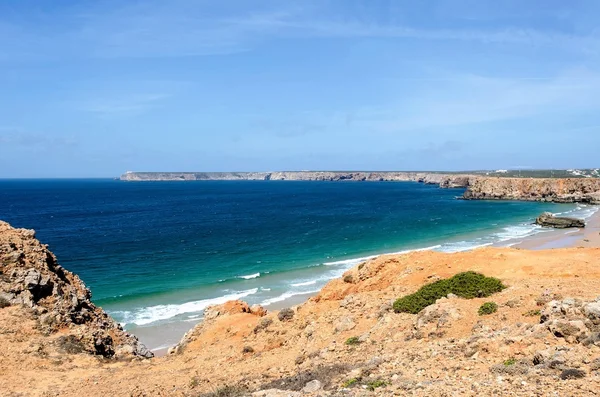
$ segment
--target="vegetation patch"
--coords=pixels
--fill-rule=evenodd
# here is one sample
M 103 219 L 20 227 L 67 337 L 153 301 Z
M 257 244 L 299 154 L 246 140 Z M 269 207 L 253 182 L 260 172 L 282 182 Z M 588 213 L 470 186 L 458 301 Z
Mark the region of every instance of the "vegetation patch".
M 352 378 L 350 379 L 349 379 L 343 383 L 342 387 L 347 388 L 353 387 L 353 386 L 357 385 L 360 381 L 360 379 L 358 378 Z
M 559 378 L 563 380 L 576 379 L 580 379 L 585 377 L 586 376 L 586 372 L 582 370 L 578 369 L 566 369 L 560 374 Z
M 291 320 L 294 316 L 295 314 L 293 309 L 289 308 L 284 308 L 286 309 L 282 309 L 278 314 L 278 319 L 281 321 L 287 321 Z
M 541 311 L 539 310 L 530 310 L 524 313 L 523 312 L 523 316 L 530 317 L 540 316 L 541 315 Z
M 0 298 L 0 308 L 4 308 L 10 306 L 10 302 L 6 299 L 4 298 Z
M 367 389 L 371 391 L 376 391 L 374 390 L 380 387 L 384 387 L 388 385 L 389 384 L 385 381 L 380 379 L 369 382 L 367 385 Z
M 207 393 L 200 394 L 199 397 L 240 397 L 248 395 L 248 390 L 246 386 L 240 385 L 227 385 L 222 387 L 217 388 L 215 391 Z
M 498 306 L 496 303 L 492 302 L 487 302 L 480 306 L 478 313 L 480 316 L 485 315 L 489 315 L 494 313 L 498 311 Z
M 468 271 L 456 275 L 448 279 L 443 279 L 424 286 L 416 292 L 396 300 L 393 305 L 394 311 L 397 313 L 405 312 L 406 313 L 417 314 L 426 307 L 435 303 L 435 301 L 450 294 L 453 294 L 463 298 L 470 299 L 489 296 L 506 288 L 499 279 L 491 277 L 487 277 L 479 273 Z
M 70 354 L 77 354 L 82 353 L 86 350 L 83 344 L 76 336 L 72 335 L 68 335 L 66 336 L 60 336 L 56 341 L 57 346 L 60 351 Z
M 259 323 L 254 329 L 254 332 L 255 334 L 259 332 L 268 328 L 273 322 L 274 321 L 270 318 L 262 318 Z
M 503 365 L 508 367 L 509 366 L 515 365 L 517 361 L 516 360 L 514 357 L 511 357 L 503 362 Z
M 278 379 L 268 383 L 260 385 L 257 390 L 280 389 L 294 391 L 301 391 L 307 383 L 313 380 L 319 380 L 322 384 L 324 389 L 328 389 L 333 385 L 332 380 L 337 378 L 342 374 L 347 373 L 351 367 L 349 365 L 341 364 L 333 364 L 335 365 L 323 366 L 318 366 L 298 373 L 294 375 Z
M 360 338 L 355 336 L 348 338 L 345 342 L 345 344 L 351 346 L 353 345 L 357 345 L 361 343 L 359 339 Z

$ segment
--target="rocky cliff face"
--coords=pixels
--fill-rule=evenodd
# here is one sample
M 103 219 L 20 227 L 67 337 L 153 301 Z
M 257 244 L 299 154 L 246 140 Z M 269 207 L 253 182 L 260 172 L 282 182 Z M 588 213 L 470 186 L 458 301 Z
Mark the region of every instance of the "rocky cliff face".
M 121 358 L 129 356 L 152 357 L 152 353 L 133 336 L 127 333 L 100 308 L 96 307 L 91 301 L 91 294 L 79 277 L 61 267 L 52 253 L 35 238 L 35 232 L 31 230 L 13 228 L 7 223 L 0 221 L 0 307 L 19 306 L 28 312 L 37 322 L 40 329 L 47 335 L 57 337 L 56 343 L 73 351 L 83 351 L 100 356 Z
M 261 180 L 284 181 L 388 181 L 392 182 L 409 181 L 438 185 L 443 188 L 463 188 L 468 186 L 470 180 L 473 176 L 462 174 L 427 173 L 419 172 L 343 172 L 321 171 L 291 171 L 287 172 L 254 172 L 240 173 L 216 172 L 211 173 L 197 172 L 170 173 L 166 172 L 129 172 L 122 175 L 120 179 L 124 181 L 189 181 L 212 180 Z
M 600 204 L 600 178 L 575 179 L 525 178 L 495 178 L 477 177 L 470 180 L 468 188 L 464 195 L 464 199 L 505 200 L 544 201 L 562 203 L 571 203 L 578 202 L 594 204 Z

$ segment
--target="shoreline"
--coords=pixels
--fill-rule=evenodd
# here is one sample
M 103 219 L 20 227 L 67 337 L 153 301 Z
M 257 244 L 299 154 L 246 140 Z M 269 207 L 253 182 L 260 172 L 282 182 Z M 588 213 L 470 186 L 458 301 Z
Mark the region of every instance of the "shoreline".
M 582 229 L 558 229 L 526 237 L 523 241 L 511 246 L 511 248 L 533 250 L 542 250 L 564 248 L 583 248 L 600 247 L 600 210 L 598 210 L 586 220 L 586 227 Z
M 565 248 L 596 247 L 600 247 L 600 207 L 595 213 L 586 219 L 586 228 L 582 229 L 557 229 L 534 234 L 530 236 L 522 237 L 497 243 L 491 245 L 492 247 L 521 250 L 545 250 Z M 300 294 L 292 296 L 284 301 L 279 302 L 275 302 L 267 307 L 268 311 L 280 310 L 284 308 L 298 306 L 317 294 L 319 292 L 308 292 L 305 294 Z M 166 332 L 182 334 L 192 329 L 202 320 L 198 319 L 199 321 L 174 323 L 168 326 Z M 163 345 L 152 350 L 157 357 L 166 355 L 170 346 Z M 135 330 L 135 334 L 143 340 L 149 336 L 152 332 L 148 333 L 142 328 Z M 399 255 L 402 253 L 391 253 L 374 256 L 374 257 L 380 257 L 388 255 Z M 478 247 L 467 251 L 472 251 L 481 247 Z M 156 327 L 164 327 L 164 324 Z

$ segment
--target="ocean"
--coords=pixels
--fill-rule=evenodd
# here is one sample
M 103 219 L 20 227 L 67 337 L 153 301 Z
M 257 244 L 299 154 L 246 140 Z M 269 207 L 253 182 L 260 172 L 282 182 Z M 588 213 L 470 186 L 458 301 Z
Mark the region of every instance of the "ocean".
M 456 252 L 488 245 L 510 245 L 525 237 L 545 231 L 531 223 L 543 211 L 587 217 L 596 209 L 582 205 L 525 202 L 465 201 L 455 199 L 464 191 L 410 182 L 324 182 L 260 181 L 152 182 L 133 183 L 107 179 L 84 180 L 0 180 L 0 218 L 15 226 L 36 229 L 39 240 L 48 244 L 64 267 L 78 274 L 91 290 L 94 302 L 105 309 L 128 330 L 138 335 L 150 348 L 157 349 L 177 342 L 185 331 L 201 320 L 203 308 L 237 298 L 264 305 L 267 309 L 280 308 L 318 291 L 325 283 L 366 258 L 379 254 L 422 249 Z

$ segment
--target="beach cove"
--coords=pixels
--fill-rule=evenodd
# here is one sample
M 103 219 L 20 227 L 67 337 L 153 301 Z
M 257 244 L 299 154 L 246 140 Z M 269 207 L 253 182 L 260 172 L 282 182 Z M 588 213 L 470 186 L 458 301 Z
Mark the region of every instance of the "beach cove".
M 132 184 L 103 180 L 83 181 L 4 182 L 1 200 L 6 211 L 1 217 L 16 225 L 34 229 L 63 260 L 66 267 L 76 271 L 91 288 L 94 300 L 158 354 L 179 341 L 182 335 L 200 321 L 205 307 L 234 299 L 242 299 L 272 310 L 296 305 L 317 294 L 328 281 L 341 276 L 348 269 L 376 255 L 424 250 L 459 252 L 486 246 L 512 246 L 525 248 L 532 241 L 555 246 L 574 245 L 582 235 L 569 231 L 551 231 L 532 224 L 534 218 L 544 211 L 582 217 L 590 217 L 598 207 L 588 205 L 521 202 L 456 201 L 463 189 L 446 189 L 410 182 L 370 182 L 366 184 L 323 182 L 181 182 Z M 40 205 L 48 195 L 56 198 L 53 203 Z

